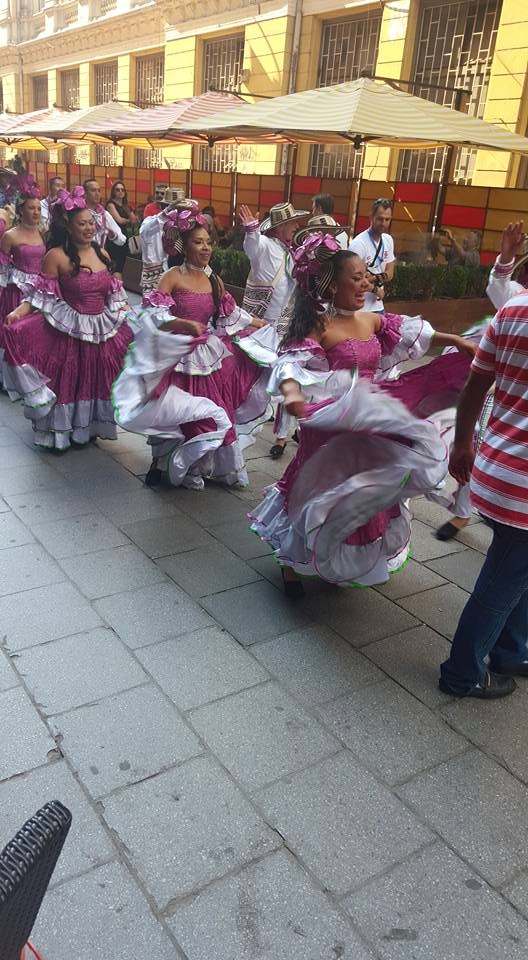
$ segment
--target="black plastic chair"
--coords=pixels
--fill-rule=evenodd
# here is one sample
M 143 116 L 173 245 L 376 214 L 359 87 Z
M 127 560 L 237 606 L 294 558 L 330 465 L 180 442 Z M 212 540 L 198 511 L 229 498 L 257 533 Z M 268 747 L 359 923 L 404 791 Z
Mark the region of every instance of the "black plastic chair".
M 70 811 L 57 800 L 48 803 L 26 822 L 0 854 L 0 960 L 20 960 L 29 937 L 67 835 L 71 825 L 72 817 Z M 37 951 L 29 945 L 32 955 L 39 958 Z

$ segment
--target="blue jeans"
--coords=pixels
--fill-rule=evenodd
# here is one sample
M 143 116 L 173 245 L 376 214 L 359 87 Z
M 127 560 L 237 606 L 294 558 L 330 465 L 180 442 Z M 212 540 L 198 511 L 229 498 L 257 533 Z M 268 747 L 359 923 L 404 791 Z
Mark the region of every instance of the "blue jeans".
M 465 694 L 484 678 L 487 668 L 485 660 L 489 654 L 489 666 L 492 671 L 510 667 L 528 659 L 528 531 L 488 520 L 494 534 L 488 553 L 472 594 L 463 611 L 455 635 L 450 656 L 441 666 L 442 679 L 454 694 Z

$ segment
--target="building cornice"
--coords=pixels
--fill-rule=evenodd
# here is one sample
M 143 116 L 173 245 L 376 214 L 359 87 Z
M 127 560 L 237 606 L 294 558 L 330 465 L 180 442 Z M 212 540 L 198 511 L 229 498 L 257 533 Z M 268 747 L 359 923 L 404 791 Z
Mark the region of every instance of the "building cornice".
M 239 28 L 256 21 L 260 22 L 295 14 L 295 0 L 272 0 L 262 3 L 245 3 L 240 0 L 180 0 L 175 3 L 166 2 L 163 7 L 166 24 L 166 40 L 170 40 Z

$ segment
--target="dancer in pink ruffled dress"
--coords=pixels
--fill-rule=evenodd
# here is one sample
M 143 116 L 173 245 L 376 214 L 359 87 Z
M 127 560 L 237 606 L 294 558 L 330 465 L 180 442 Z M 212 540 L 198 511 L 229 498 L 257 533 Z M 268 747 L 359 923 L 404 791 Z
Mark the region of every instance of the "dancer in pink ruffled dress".
M 4 227 L 0 245 L 0 384 L 2 380 L 2 362 L 4 351 L 4 325 L 6 316 L 16 308 L 22 300 L 24 286 L 39 274 L 46 250 L 40 230 L 41 221 L 40 202 L 40 193 L 34 181 L 28 177 L 14 177 L 8 188 L 8 199 L 14 200 L 16 223 L 11 229 L 6 229 L 6 222 L 3 218 L 0 222 Z
M 118 423 L 126 429 L 147 436 L 152 447 L 153 461 L 146 478 L 147 485 L 157 485 L 166 474 L 171 484 L 201 491 L 205 479 L 214 479 L 230 485 L 247 486 L 248 481 L 243 454 L 244 447 L 252 442 L 252 435 L 269 417 L 270 406 L 266 388 L 269 371 L 252 360 L 251 328 L 265 326 L 238 307 L 209 266 L 212 249 L 206 221 L 193 201 L 183 201 L 167 217 L 164 227 L 164 244 L 169 255 L 182 261 L 164 274 L 157 290 L 147 292 L 139 319 L 140 328 L 124 369 L 114 386 L 113 397 Z
M 31 278 L 23 289 L 24 301 L 6 317 L 4 371 L 4 381 L 9 392 L 22 396 L 25 416 L 32 420 L 36 445 L 63 451 L 72 444 L 83 445 L 96 438 L 116 439 L 116 429 L 110 395 L 112 383 L 122 366 L 132 333 L 127 321 L 127 303 L 122 284 L 111 274 L 109 258 L 94 241 L 95 227 L 91 212 L 87 209 L 82 188 L 76 188 L 73 195 L 61 190 L 54 207 L 47 253 L 39 276 Z
M 352 251 L 341 251 L 333 236 L 310 236 L 295 253 L 294 275 L 300 285 L 293 314 L 268 390 L 283 393 L 287 411 L 301 419 L 300 447 L 278 484 L 272 485 L 252 517 L 252 530 L 271 544 L 282 567 L 286 595 L 296 598 L 304 593 L 297 574 L 315 575 L 332 583 L 370 585 L 383 582 L 407 560 L 412 520 L 405 501 L 434 489 L 447 473 L 447 449 L 441 435 L 441 426 L 429 418 L 452 406 L 466 379 L 474 346 L 457 336 L 437 333 L 424 319 L 365 312 L 363 308 L 369 286 L 364 262 Z M 455 345 L 461 353 L 442 356 L 392 382 L 388 378 L 396 363 L 421 357 L 433 343 L 437 346 Z

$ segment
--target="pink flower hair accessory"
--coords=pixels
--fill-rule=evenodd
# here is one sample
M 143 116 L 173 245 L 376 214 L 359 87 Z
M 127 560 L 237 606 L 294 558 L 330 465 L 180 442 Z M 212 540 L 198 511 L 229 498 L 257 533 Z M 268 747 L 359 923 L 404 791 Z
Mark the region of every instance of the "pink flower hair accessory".
M 303 291 L 317 301 L 322 302 L 324 294 L 333 278 L 334 270 L 332 260 L 335 254 L 341 250 L 340 245 L 331 234 L 311 234 L 293 254 L 294 264 L 292 275 Z
M 64 189 L 59 190 L 53 207 L 61 207 L 66 211 L 70 212 L 77 209 L 83 209 L 87 206 L 84 187 L 80 186 L 76 186 L 71 193 Z
M 32 176 L 27 174 L 14 176 L 11 180 L 6 191 L 6 199 L 11 202 L 16 201 L 23 197 L 26 199 L 30 198 L 35 199 L 41 199 L 41 194 L 38 185 Z
M 198 203 L 190 201 L 181 201 L 175 209 L 165 212 L 163 216 L 164 220 L 163 233 L 163 246 L 166 253 L 170 256 L 181 254 L 183 250 L 183 235 L 199 226 L 208 229 L 209 225 L 207 219 L 200 211 Z

